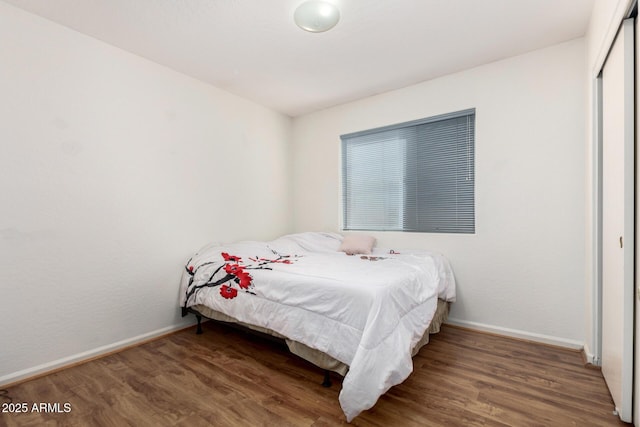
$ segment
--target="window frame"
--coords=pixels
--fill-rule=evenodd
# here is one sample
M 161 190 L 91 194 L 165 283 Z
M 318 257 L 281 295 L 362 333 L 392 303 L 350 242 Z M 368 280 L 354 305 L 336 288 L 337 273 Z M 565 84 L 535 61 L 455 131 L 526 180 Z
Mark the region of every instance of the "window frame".
M 341 135 L 341 229 L 345 231 L 384 231 L 455 234 L 476 234 L 475 144 L 476 132 L 475 128 L 476 108 L 471 108 L 450 113 L 442 114 L 425 118 Z M 423 150 L 418 146 L 428 141 L 425 136 L 437 123 L 466 117 L 466 137 L 455 136 L 454 141 L 449 141 L 450 135 L 439 141 L 456 144 L 448 151 L 447 161 L 455 162 L 456 184 L 447 183 L 441 187 L 433 186 L 421 192 L 423 195 L 427 190 L 442 189 L 449 191 L 455 186 L 456 202 L 447 203 L 446 210 L 455 211 L 455 219 L 447 218 L 446 214 L 435 219 L 452 222 L 441 228 L 433 227 L 433 225 L 425 226 L 421 220 L 408 220 L 403 216 L 400 227 L 392 227 L 385 225 L 372 227 L 364 223 L 354 224 L 348 216 L 358 213 L 360 209 L 348 211 L 350 202 L 349 187 L 354 185 L 351 176 L 357 174 L 348 172 L 348 168 L 353 166 L 347 164 L 349 145 L 364 144 L 367 138 L 374 138 L 372 144 L 385 143 L 385 138 L 389 138 L 387 133 L 397 131 L 420 133 L 410 147 L 405 147 L 405 152 L 420 150 L 433 154 L 433 146 Z M 413 169 L 415 177 L 405 178 L 402 192 L 406 193 L 412 184 L 408 181 L 422 179 L 420 186 L 423 186 L 426 182 L 417 171 L 420 166 L 407 166 L 406 169 Z M 415 210 L 416 218 L 419 218 L 435 209 L 418 207 L 420 196 L 415 196 L 416 200 L 410 203 L 416 204 L 411 209 Z M 458 189 L 457 183 L 465 172 L 458 164 L 460 160 L 464 161 L 466 156 L 465 168 L 469 171 L 465 181 L 471 181 L 462 189 Z M 466 152 L 463 157 L 458 147 L 462 144 L 467 144 Z M 460 220 L 456 217 L 461 206 L 464 210 Z M 397 211 L 407 210 L 407 200 Z M 404 162 L 408 165 L 412 161 L 408 153 Z M 380 141 L 375 141 L 375 135 L 382 135 Z M 388 222 L 393 222 L 394 218 L 390 217 Z M 458 194 L 462 195 L 459 202 Z

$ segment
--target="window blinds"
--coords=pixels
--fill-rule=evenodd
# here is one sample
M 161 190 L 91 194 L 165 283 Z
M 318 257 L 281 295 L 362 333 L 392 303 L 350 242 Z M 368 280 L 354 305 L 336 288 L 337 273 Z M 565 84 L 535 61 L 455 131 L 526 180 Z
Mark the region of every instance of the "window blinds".
M 410 122 L 341 136 L 342 152 L 343 229 L 348 230 L 374 230 L 455 233 L 475 233 L 474 167 L 475 109 L 471 109 Z

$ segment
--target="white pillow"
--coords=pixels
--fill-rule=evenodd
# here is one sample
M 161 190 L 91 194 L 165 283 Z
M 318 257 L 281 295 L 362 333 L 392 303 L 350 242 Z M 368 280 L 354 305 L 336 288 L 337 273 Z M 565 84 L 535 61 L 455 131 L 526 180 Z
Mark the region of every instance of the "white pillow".
M 347 234 L 344 238 L 340 246 L 339 251 L 345 252 L 349 255 L 362 254 L 371 254 L 373 247 L 376 243 L 376 239 L 372 236 L 367 235 L 363 234 Z

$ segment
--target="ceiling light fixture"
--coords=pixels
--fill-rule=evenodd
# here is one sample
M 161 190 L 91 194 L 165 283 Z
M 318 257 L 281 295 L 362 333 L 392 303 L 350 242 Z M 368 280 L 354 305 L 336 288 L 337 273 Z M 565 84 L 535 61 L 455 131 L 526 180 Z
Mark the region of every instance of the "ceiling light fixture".
M 310 0 L 299 5 L 294 12 L 294 21 L 303 30 L 316 33 L 326 31 L 334 27 L 338 22 L 340 18 L 340 11 L 335 5 L 326 1 Z

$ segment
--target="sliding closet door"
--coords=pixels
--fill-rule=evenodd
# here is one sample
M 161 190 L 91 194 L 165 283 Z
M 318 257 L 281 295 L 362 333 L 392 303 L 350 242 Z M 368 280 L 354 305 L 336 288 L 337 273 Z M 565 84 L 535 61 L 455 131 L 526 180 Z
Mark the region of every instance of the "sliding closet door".
M 635 156 L 634 109 L 634 20 L 625 20 L 619 32 L 602 71 L 602 191 L 602 258 L 602 371 L 621 419 L 631 423 L 632 412 L 634 309 L 634 186 L 635 182 L 634 169 Z

